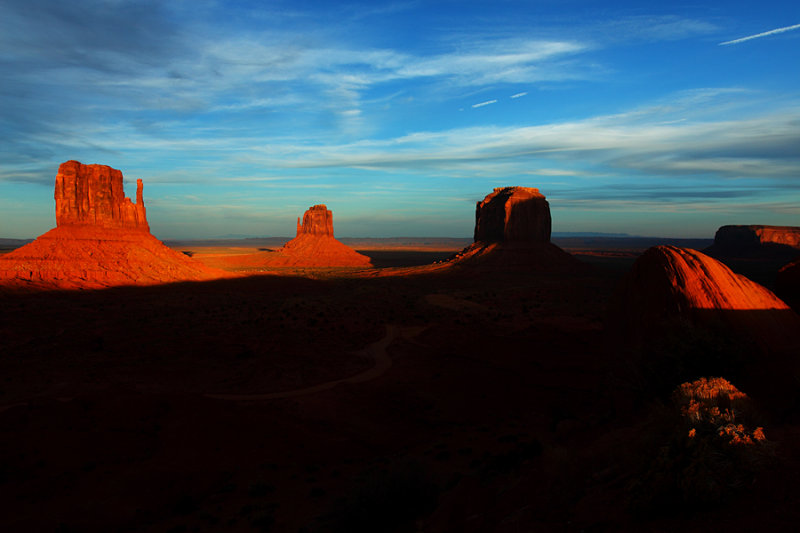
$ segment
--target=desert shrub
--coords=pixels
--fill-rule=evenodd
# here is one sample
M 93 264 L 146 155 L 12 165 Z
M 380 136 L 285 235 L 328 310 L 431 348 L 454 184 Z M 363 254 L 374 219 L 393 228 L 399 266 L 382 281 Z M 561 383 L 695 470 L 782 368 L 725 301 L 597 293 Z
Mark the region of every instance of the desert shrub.
M 629 502 L 632 511 L 641 516 L 651 517 L 706 509 L 729 501 L 752 485 L 756 475 L 774 462 L 773 444 L 767 440 L 763 428 L 753 424 L 757 417 L 746 395 L 723 378 L 702 378 L 682 385 L 673 393 L 673 408 L 662 412 L 657 427 L 652 428 L 659 436 L 645 447 L 641 473 L 629 488 Z

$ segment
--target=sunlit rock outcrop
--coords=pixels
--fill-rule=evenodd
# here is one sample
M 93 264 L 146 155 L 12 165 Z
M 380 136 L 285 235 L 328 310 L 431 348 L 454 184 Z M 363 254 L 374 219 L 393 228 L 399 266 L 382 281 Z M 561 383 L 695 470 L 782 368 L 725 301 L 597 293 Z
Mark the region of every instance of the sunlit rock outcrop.
M 735 273 L 722 263 L 698 251 L 670 246 L 657 246 L 647 250 L 635 263 L 629 275 L 628 304 L 637 309 L 637 314 L 643 314 L 646 320 L 689 312 L 696 309 L 721 310 L 786 310 L 788 306 L 767 289 L 741 275 Z

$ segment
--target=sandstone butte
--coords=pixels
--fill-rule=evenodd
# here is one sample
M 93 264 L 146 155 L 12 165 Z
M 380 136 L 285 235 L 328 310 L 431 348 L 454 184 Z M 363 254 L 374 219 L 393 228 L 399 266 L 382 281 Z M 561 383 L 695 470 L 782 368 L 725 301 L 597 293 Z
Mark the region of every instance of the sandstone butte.
M 40 236 L 32 242 L 0 257 L 0 285 L 15 288 L 98 288 L 121 285 L 145 285 L 190 280 L 205 280 L 231 275 L 222 271 L 209 268 L 183 254 L 169 248 L 150 234 L 142 193 L 142 180 L 137 180 L 136 203 L 123 195 L 123 176 L 120 171 L 104 165 L 84 165 L 76 161 L 68 161 L 60 165 L 55 182 L 55 206 L 57 227 Z
M 800 331 L 800 317 L 770 291 L 762 286 L 732 271 L 722 263 L 698 251 L 671 246 L 657 246 L 649 249 L 637 259 L 628 275 L 618 296 L 617 309 L 628 332 L 646 336 L 667 321 L 678 319 L 697 325 L 724 325 L 731 335 L 744 336 L 766 348 L 783 351 L 789 346 L 796 346 L 798 342 L 797 331 Z
M 332 212 L 323 204 L 311 206 L 304 214 L 302 220 L 298 217 L 296 237 L 290 241 L 263 260 L 259 259 L 259 263 L 264 266 L 317 267 L 367 267 L 371 266 L 370 258 L 357 252 L 334 237 Z
M 727 225 L 719 228 L 715 235 L 714 244 L 706 251 L 712 254 L 726 256 L 745 256 L 757 254 L 781 254 L 794 256 L 800 254 L 800 227 L 786 226 L 746 225 Z
M 551 230 L 551 218 L 549 204 L 544 196 L 535 188 L 510 186 L 497 188 L 476 205 L 476 218 L 474 234 L 474 243 L 451 258 L 450 262 L 457 265 L 493 269 L 500 268 L 546 270 L 557 270 L 579 266 L 580 262 L 550 242 Z

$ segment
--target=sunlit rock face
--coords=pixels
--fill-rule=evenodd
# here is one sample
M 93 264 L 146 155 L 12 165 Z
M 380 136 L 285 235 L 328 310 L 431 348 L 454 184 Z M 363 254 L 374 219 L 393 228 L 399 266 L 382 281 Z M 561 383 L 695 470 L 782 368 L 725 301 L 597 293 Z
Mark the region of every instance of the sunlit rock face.
M 693 309 L 754 310 L 761 309 L 787 309 L 786 304 L 765 288 L 741 275 L 736 274 L 722 263 L 698 251 L 670 246 L 656 246 L 646 251 L 635 263 L 629 277 L 631 297 L 643 307 L 647 307 L 660 314 L 677 314 Z
M 274 253 L 265 258 L 262 266 L 321 267 L 367 267 L 372 265 L 369 257 L 361 254 L 334 238 L 332 212 L 323 204 L 310 207 L 304 214 L 301 221 L 298 217 L 297 230 L 297 236 Z
M 525 187 L 504 187 L 496 189 L 476 205 L 476 221 L 473 241 L 486 243 L 503 242 L 550 242 L 551 228 L 551 216 L 548 202 L 538 189 Z
M 68 161 L 60 165 L 55 182 L 55 205 L 57 226 L 79 225 L 100 228 L 113 228 L 136 229 L 149 232 L 142 192 L 143 185 L 141 180 L 137 180 L 137 192 L 135 205 L 129 198 L 124 196 L 122 172 L 105 165 L 84 165 L 76 161 Z
M 0 285 L 15 288 L 38 288 L 51 289 L 97 288 L 121 285 L 145 285 L 190 280 L 206 280 L 230 275 L 224 272 L 209 268 L 183 254 L 170 249 L 149 233 L 142 193 L 142 180 L 137 180 L 137 203 L 124 196 L 122 175 L 120 171 L 104 165 L 84 165 L 76 161 L 68 161 L 60 166 L 55 182 L 55 196 L 57 227 L 40 236 L 32 242 L 0 258 Z
M 303 234 L 333 236 L 333 221 L 332 212 L 323 204 L 310 207 L 303 215 L 302 220 L 298 216 L 297 231 L 297 236 Z
M 713 247 L 710 251 L 723 255 L 749 255 L 755 253 L 767 251 L 779 251 L 784 250 L 792 254 L 792 248 L 800 255 L 800 227 L 784 226 L 744 225 L 730 225 L 720 227 L 716 233 Z
M 670 246 L 657 246 L 649 249 L 636 260 L 617 297 L 615 319 L 621 319 L 627 331 L 632 335 L 649 338 L 665 323 L 679 321 L 701 327 L 713 327 L 730 338 L 747 338 L 761 347 L 780 349 L 797 344 L 796 332 L 800 326 L 800 317 L 769 290 L 741 275 L 735 273 L 722 263 L 698 251 Z

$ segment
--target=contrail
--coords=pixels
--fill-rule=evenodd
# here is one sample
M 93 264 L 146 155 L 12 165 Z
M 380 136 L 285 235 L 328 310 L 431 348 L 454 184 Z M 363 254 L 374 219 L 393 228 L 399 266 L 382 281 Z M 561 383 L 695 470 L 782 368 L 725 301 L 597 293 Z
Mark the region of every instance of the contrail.
M 719 45 L 726 45 L 735 44 L 754 39 L 766 36 L 785 32 L 797 29 L 800 29 L 800 24 L 796 24 L 794 25 L 780 28 L 757 34 L 725 42 L 719 43 Z
M 498 101 L 495 99 L 487 101 L 481 103 L 475 104 L 470 107 L 474 108 L 477 108 L 496 103 Z

